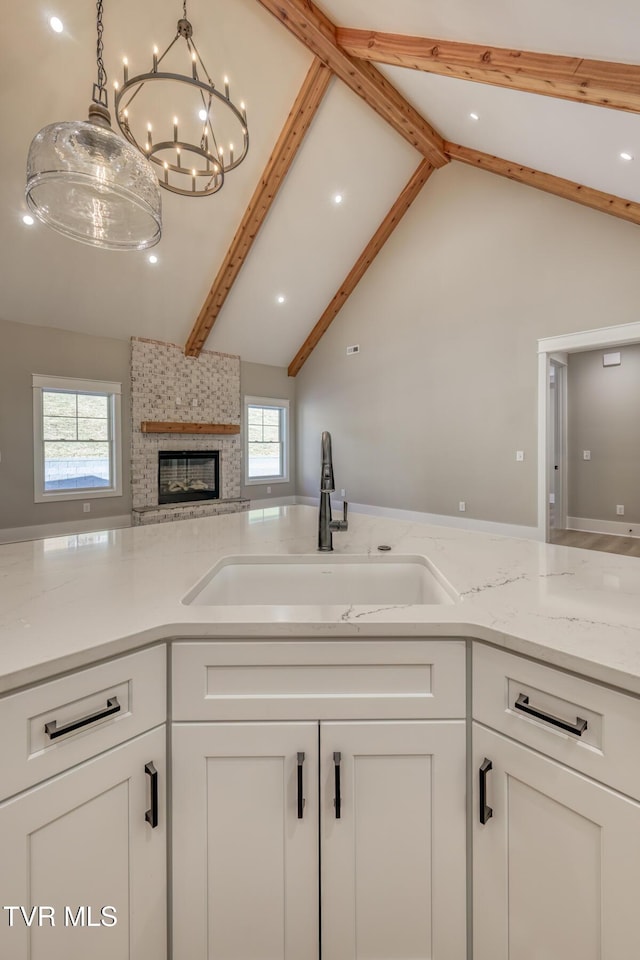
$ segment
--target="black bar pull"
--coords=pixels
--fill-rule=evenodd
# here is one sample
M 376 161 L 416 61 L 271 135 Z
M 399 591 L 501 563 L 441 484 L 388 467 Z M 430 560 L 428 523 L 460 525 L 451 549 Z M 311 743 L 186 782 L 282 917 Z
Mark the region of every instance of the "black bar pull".
M 575 735 L 580 736 L 588 728 L 587 720 L 576 716 L 575 724 L 553 716 L 529 705 L 529 699 L 528 695 L 520 693 L 514 705 L 514 708 L 549 723 Z
M 306 803 L 303 793 L 303 765 L 305 758 L 305 752 L 297 752 L 297 818 L 302 820 L 304 807 Z
M 492 761 L 485 757 L 479 769 L 479 815 L 480 823 L 484 825 L 493 815 L 493 809 L 487 805 L 486 799 L 487 775 L 492 768 Z
M 50 721 L 45 724 L 45 731 L 51 740 L 53 740 L 63 735 L 108 717 L 120 711 L 121 707 L 116 696 L 108 698 L 106 708 L 98 712 L 68 723 L 58 728 L 57 721 Z
M 341 819 L 341 783 L 340 776 L 341 752 L 333 752 L 335 786 L 335 795 L 334 799 L 335 815 L 336 819 Z
M 152 761 L 145 764 L 145 774 L 150 777 L 151 802 L 151 806 L 145 813 L 145 820 L 153 828 L 158 827 L 158 773 Z

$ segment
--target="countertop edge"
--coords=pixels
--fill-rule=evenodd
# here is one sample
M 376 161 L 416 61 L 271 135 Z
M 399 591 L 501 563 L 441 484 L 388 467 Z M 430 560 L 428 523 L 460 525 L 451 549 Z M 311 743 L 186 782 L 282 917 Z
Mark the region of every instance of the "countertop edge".
M 510 634 L 476 623 L 429 622 L 375 623 L 295 622 L 284 623 L 224 623 L 185 622 L 157 624 L 139 632 L 120 637 L 49 660 L 42 661 L 14 672 L 0 676 L 0 697 L 11 695 L 22 689 L 49 681 L 69 673 L 158 644 L 172 641 L 261 640 L 265 641 L 326 640 L 346 639 L 353 640 L 438 639 L 478 640 L 511 653 L 529 658 L 632 695 L 640 696 L 640 677 L 557 648 Z

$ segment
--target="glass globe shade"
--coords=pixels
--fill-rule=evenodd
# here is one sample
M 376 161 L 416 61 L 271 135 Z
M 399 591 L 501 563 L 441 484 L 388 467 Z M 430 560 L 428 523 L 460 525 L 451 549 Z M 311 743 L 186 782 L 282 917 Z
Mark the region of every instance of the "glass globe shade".
M 159 184 L 150 161 L 104 122 L 72 121 L 55 123 L 44 127 L 33 139 L 28 153 L 26 199 L 29 208 L 39 220 L 65 235 L 84 243 L 111 250 L 146 249 L 156 244 L 161 238 L 161 201 Z

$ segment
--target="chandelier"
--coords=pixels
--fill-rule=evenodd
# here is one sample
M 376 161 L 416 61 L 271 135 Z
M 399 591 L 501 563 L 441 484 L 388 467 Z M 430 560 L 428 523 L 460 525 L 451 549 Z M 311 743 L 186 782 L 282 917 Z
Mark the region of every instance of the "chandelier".
M 128 59 L 123 60 L 123 84 L 115 83 L 115 105 L 117 121 L 123 134 L 157 169 L 160 186 L 176 194 L 193 197 L 208 196 L 220 190 L 224 183 L 225 174 L 239 166 L 247 154 L 249 143 L 245 106 L 242 102 L 239 108 L 231 101 L 228 78 L 224 77 L 224 91 L 220 92 L 211 78 L 195 44 L 192 25 L 187 17 L 187 3 L 183 0 L 183 17 L 177 22 L 177 33 L 162 54 L 154 46 L 151 70 L 130 77 Z M 173 58 L 183 49 L 188 60 L 188 72 L 178 72 L 168 67 L 168 60 Z M 157 95 L 171 93 L 172 112 L 163 112 L 165 102 Z
M 161 238 L 161 198 L 153 165 L 112 129 L 106 90 L 107 76 L 103 61 L 103 0 L 97 0 L 97 77 L 87 121 L 65 121 L 45 126 L 34 138 L 30 146 L 27 163 L 26 200 L 29 208 L 39 220 L 66 236 L 101 248 L 115 250 L 141 250 L 155 245 Z

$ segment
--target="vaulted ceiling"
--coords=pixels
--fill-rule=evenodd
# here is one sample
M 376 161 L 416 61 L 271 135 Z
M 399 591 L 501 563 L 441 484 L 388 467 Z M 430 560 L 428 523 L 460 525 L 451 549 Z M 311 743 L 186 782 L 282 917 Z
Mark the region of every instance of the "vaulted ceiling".
M 22 224 L 25 161 L 31 137 L 48 122 L 85 118 L 95 76 L 95 7 L 75 0 L 25 0 L 3 11 L 0 64 L 2 282 L 0 286 L 0 318 L 122 338 L 134 335 L 182 343 L 194 355 L 204 346 L 253 361 L 288 366 L 295 374 L 427 178 L 436 191 L 442 165 L 463 161 L 545 189 L 640 223 L 640 66 L 640 7 L 635 0 L 539 2 L 446 0 L 322 0 L 317 9 L 305 0 L 188 0 L 188 10 L 200 52 L 217 84 L 228 74 L 234 99 L 246 101 L 251 142 L 248 159 L 228 176 L 221 192 L 203 200 L 163 193 L 163 237 L 152 266 L 146 254 L 97 251 L 59 236 L 38 223 L 29 229 Z M 162 48 L 172 38 L 183 4 L 174 0 L 105 0 L 105 60 L 110 79 L 121 77 L 121 57 L 146 70 L 154 42 Z M 65 23 L 63 33 L 54 35 L 47 23 L 53 13 Z

